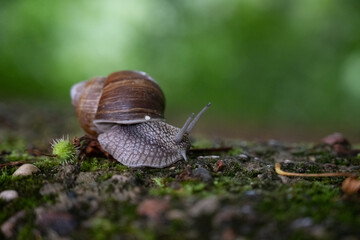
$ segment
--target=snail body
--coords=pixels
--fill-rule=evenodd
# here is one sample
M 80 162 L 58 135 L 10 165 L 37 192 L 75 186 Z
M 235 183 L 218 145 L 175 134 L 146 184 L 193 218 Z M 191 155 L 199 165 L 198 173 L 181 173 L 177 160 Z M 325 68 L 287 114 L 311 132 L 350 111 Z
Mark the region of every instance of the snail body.
M 164 122 L 165 97 L 161 89 L 153 78 L 143 72 L 133 71 L 121 71 L 110 74 L 108 77 L 97 77 L 93 79 L 75 84 L 71 89 L 71 95 L 72 103 L 76 109 L 78 119 L 81 126 L 88 135 L 97 138 L 102 148 L 111 155 L 118 161 L 123 164 L 130 167 L 138 167 L 145 166 L 159 168 L 166 167 L 179 160 L 186 159 L 186 153 L 189 149 L 191 144 L 188 135 L 202 114 L 210 105 L 210 102 L 194 119 L 194 114 L 191 115 L 181 129 L 173 126 Z

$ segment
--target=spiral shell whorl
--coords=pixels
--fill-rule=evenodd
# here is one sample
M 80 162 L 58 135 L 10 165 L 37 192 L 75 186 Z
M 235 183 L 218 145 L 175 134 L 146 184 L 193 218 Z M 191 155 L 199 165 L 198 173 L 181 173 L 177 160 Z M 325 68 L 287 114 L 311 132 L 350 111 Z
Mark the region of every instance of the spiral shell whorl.
M 142 72 L 132 71 L 120 71 L 109 75 L 104 86 L 95 118 L 95 124 L 109 123 L 130 124 L 143 122 L 151 120 L 164 120 L 165 99 L 164 94 L 154 79 Z
M 119 71 L 111 74 L 107 77 L 95 77 L 88 81 L 84 81 L 74 85 L 71 89 L 70 96 L 71 94 L 72 103 L 76 108 L 77 115 L 81 126 L 89 136 L 97 137 L 99 133 L 106 131 L 114 124 L 131 124 L 152 121 L 164 121 L 165 98 L 163 93 L 156 81 L 144 72 L 136 71 Z
M 105 77 L 95 77 L 88 81 L 78 83 L 72 87 L 71 91 L 72 103 L 76 108 L 77 116 L 81 126 L 88 135 L 95 137 L 98 135 L 96 128 L 93 123 L 97 110 L 103 87 L 105 83 L 106 79 Z

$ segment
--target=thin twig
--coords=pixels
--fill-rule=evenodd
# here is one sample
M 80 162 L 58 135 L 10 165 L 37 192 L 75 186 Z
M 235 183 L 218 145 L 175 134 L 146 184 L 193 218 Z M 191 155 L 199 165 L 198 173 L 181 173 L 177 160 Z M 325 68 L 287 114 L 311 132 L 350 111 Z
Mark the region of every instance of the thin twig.
M 2 164 L 0 164 L 0 169 L 1 169 L 7 166 L 15 166 L 25 163 L 25 161 L 13 161 L 15 162 L 10 162 Z
M 281 169 L 281 164 L 279 163 L 275 163 L 275 170 L 277 174 L 285 176 L 305 177 L 336 177 L 340 176 L 349 177 L 356 177 L 356 174 L 350 173 L 343 173 L 339 172 L 333 173 L 296 173 L 286 172 L 282 170 Z

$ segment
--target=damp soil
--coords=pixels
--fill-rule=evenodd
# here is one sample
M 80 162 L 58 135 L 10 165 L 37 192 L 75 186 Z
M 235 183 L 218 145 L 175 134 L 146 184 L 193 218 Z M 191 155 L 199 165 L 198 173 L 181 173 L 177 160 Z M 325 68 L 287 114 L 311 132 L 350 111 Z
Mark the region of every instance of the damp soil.
M 291 143 L 274 141 L 254 142 L 239 140 L 205 139 L 193 138 L 193 150 L 188 153 L 188 162 L 180 161 L 164 169 L 144 168 L 129 168 L 104 157 L 84 157 L 65 164 L 53 157 L 41 155 L 37 152 L 50 153 L 50 139 L 68 135 L 82 137 L 81 132 L 71 112 L 63 112 L 47 107 L 34 107 L 30 113 L 23 110 L 23 106 L 11 107 L 0 105 L 0 167 L 0 190 L 16 190 L 19 197 L 11 201 L 0 200 L 0 239 L 222 239 L 226 240 L 239 239 L 357 239 L 360 235 L 360 195 L 356 193 L 350 195 L 343 192 L 341 188 L 344 177 L 291 177 L 279 176 L 275 170 L 275 163 L 280 163 L 284 171 L 302 173 L 351 172 L 358 174 L 360 158 L 350 149 L 356 149 L 357 144 L 347 145 L 340 151 L 338 146 L 320 141 L 313 143 Z M 32 163 L 41 170 L 28 177 L 11 177 L 15 170 L 23 163 Z M 5 115 L 4 110 L 11 113 Z

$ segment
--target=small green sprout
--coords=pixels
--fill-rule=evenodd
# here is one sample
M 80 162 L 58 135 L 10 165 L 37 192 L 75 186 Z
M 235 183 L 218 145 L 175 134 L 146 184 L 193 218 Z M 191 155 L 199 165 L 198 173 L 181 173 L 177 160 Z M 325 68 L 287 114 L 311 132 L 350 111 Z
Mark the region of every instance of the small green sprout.
M 77 150 L 78 150 L 74 145 L 69 139 L 67 136 L 66 140 L 63 136 L 62 138 L 53 140 L 52 145 L 51 143 L 52 149 L 52 154 L 56 156 L 60 161 L 63 164 L 73 163 L 77 156 Z

